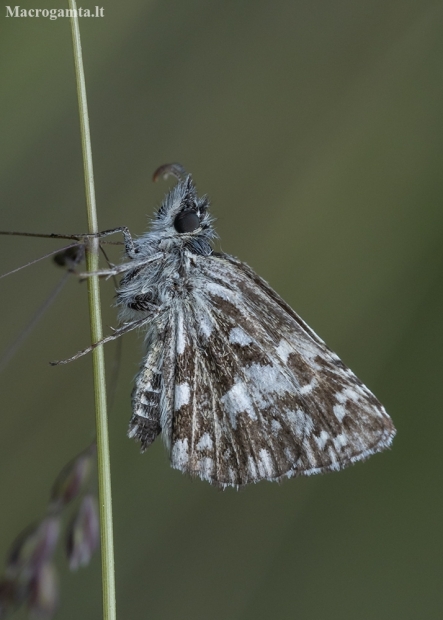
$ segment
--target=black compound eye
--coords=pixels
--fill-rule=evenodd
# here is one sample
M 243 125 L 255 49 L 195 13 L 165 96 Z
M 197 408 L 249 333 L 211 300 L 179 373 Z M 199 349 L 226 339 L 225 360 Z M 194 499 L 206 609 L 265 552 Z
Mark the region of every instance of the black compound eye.
M 184 211 L 177 215 L 174 221 L 174 227 L 178 233 L 183 233 L 192 232 L 200 227 L 200 219 L 194 211 L 187 210 L 189 211 Z

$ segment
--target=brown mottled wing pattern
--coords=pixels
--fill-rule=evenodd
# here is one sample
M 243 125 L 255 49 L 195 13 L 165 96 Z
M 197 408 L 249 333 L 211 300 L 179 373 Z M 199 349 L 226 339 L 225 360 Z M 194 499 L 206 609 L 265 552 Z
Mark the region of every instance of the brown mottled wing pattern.
M 265 479 L 272 480 L 339 469 L 389 446 L 395 433 L 392 422 L 379 401 L 278 295 L 246 265 L 229 256 L 219 255 L 210 257 L 195 257 L 192 262 L 194 288 L 187 298 L 177 303 L 175 311 L 175 355 L 170 356 L 174 367 L 169 376 L 174 385 L 174 393 L 168 398 L 174 409 L 162 427 L 171 450 L 171 463 L 173 467 L 221 486 L 237 486 Z
M 146 336 L 147 353 L 135 381 L 135 385 L 132 394 L 132 407 L 133 413 L 129 425 L 128 436 L 141 442 L 141 451 L 145 451 L 162 431 L 165 441 L 168 446 L 169 434 L 164 431 L 171 427 L 173 406 L 173 392 L 175 367 L 174 363 L 175 349 L 175 323 L 170 320 L 170 314 L 168 313 L 158 320 L 153 322 Z
M 172 427 L 171 456 L 172 466 L 190 474 L 220 485 L 241 485 L 264 478 L 273 479 L 286 474 L 288 458 L 292 464 L 297 457 L 297 447 L 292 440 L 290 429 L 286 429 L 286 435 L 276 436 L 272 429 L 279 423 L 271 410 L 264 404 L 263 395 L 256 393 L 252 366 L 248 365 L 243 351 L 237 351 L 238 344 L 229 342 L 229 334 L 233 326 L 230 319 L 210 313 L 205 305 L 198 302 L 178 310 L 174 411 Z M 279 406 L 277 391 L 273 394 L 274 408 Z M 258 350 L 251 349 L 252 356 L 250 361 L 257 360 Z M 269 362 L 268 357 L 261 351 L 261 360 L 265 365 Z M 289 390 L 291 384 L 286 380 L 285 387 Z

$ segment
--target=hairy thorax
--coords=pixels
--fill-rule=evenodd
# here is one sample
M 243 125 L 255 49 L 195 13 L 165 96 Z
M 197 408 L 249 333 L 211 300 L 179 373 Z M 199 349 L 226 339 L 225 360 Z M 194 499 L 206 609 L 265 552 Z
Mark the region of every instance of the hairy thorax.
M 120 309 L 120 320 L 124 321 L 142 316 L 140 312 L 147 316 L 152 315 L 154 319 L 160 308 L 162 315 L 170 312 L 177 303 L 184 302 L 191 297 L 199 280 L 195 278 L 196 265 L 193 254 L 187 250 L 163 252 L 160 258 L 147 266 L 136 266 L 122 278 L 117 294 L 116 304 Z

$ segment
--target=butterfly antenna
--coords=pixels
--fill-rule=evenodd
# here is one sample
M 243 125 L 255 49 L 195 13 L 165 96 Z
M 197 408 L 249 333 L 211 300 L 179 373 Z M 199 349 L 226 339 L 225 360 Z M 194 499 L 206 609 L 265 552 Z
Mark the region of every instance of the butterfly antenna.
M 117 241 L 104 241 L 102 238 L 115 233 L 122 232 L 122 227 L 119 228 L 93 233 L 64 234 L 52 233 L 45 234 L 41 233 L 17 232 L 18 231 L 0 231 L 0 235 L 7 236 L 15 236 L 39 238 L 62 239 L 79 241 L 96 238 L 100 238 L 100 243 L 110 245 L 123 245 L 123 242 Z
M 74 243 L 64 248 L 55 250 L 44 255 L 27 263 L 4 274 L 0 275 L 0 279 L 16 273 L 21 270 L 36 263 L 49 257 L 57 255 L 73 248 L 77 248 L 82 246 L 84 244 L 78 243 Z
M 55 233 L 46 233 L 48 234 L 40 233 L 21 232 L 15 231 L 0 231 L 0 235 L 9 236 L 17 236 L 28 237 L 41 238 L 64 239 L 71 239 L 79 241 L 82 237 L 89 236 L 84 234 L 75 235 L 75 234 L 71 235 L 67 235 Z

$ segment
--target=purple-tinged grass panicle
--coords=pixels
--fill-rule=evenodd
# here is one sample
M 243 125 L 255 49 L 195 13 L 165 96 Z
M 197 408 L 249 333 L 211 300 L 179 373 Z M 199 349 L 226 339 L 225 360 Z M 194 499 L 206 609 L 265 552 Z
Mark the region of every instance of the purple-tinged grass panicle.
M 51 492 L 50 507 L 56 511 L 67 505 L 83 491 L 90 478 L 95 465 L 96 455 L 96 444 L 94 443 L 72 460 L 62 469 L 53 486 Z
M 48 620 L 52 618 L 58 606 L 58 579 L 53 559 L 60 536 L 62 519 L 72 503 L 76 504 L 76 510 L 66 533 L 65 544 L 68 551 L 69 567 L 73 570 L 88 565 L 99 544 L 100 538 L 97 500 L 90 488 L 91 473 L 94 469 L 96 454 L 95 442 L 84 450 L 63 468 L 53 485 L 46 515 L 39 521 L 29 526 L 20 533 L 11 546 L 7 559 L 4 574 L 0 581 L 0 620 L 4 619 L 23 604 L 27 605 L 31 618 L 38 620 Z
M 28 590 L 21 587 L 15 582 L 6 578 L 5 578 L 0 581 L 0 620 L 5 618 L 22 604 L 26 599 Z
M 70 569 L 74 571 L 81 567 L 88 565 L 94 552 L 98 548 L 100 537 L 98 508 L 96 498 L 91 494 L 87 494 L 83 499 L 78 510 L 73 519 L 68 529 L 67 542 L 67 553 Z
M 7 579 L 24 583 L 28 583 L 34 576 L 41 566 L 51 559 L 55 550 L 59 538 L 60 530 L 60 521 L 59 517 L 53 516 L 47 516 L 36 525 L 33 525 L 25 529 L 12 544 L 7 561 L 5 575 Z
M 27 604 L 29 611 L 29 615 L 32 620 L 50 620 L 54 615 L 58 607 L 59 598 L 58 577 L 55 566 L 50 562 L 46 562 L 41 565 L 35 575 L 30 585 L 30 591 Z
M 12 545 L 8 556 L 4 578 L 0 582 L 0 619 L 5 618 L 10 613 L 26 602 L 33 618 L 45 620 L 51 618 L 57 606 L 58 596 L 58 587 L 52 560 L 60 534 L 60 518 L 49 514 L 38 523 L 28 527 L 19 535 Z

